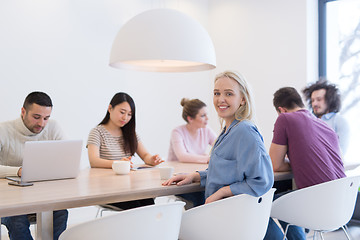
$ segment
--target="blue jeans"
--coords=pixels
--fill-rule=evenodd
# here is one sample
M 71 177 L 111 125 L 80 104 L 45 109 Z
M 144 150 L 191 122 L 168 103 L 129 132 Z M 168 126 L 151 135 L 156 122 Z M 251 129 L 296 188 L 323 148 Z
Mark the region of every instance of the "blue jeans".
M 1 223 L 7 227 L 10 240 L 33 240 L 29 228 L 30 224 L 27 215 L 20 215 L 16 216 L 5 217 L 1 218 Z M 68 216 L 68 210 L 59 210 L 53 212 L 53 239 L 56 240 L 58 239 L 60 235 L 66 228 Z
M 284 235 L 280 228 L 279 227 L 271 217 L 270 217 L 268 226 L 266 234 L 264 240 L 282 240 Z M 298 226 L 293 225 L 289 226 L 288 231 L 286 236 L 288 240 L 306 240 L 306 237 L 304 229 Z M 289 224 L 280 220 L 279 222 L 285 233 L 286 226 Z M 285 194 L 291 192 L 289 191 L 287 192 L 276 194 L 274 196 L 274 200 L 284 195 Z
M 282 240 L 284 235 L 280 228 L 278 226 L 272 218 L 270 218 L 269 221 L 268 227 L 264 240 Z M 306 240 L 306 236 L 303 228 L 294 225 L 290 225 L 292 226 L 289 226 L 288 231 L 286 236 L 288 240 Z M 284 232 L 288 223 L 282 221 L 278 221 L 284 230 Z
M 203 190 L 202 192 L 198 192 L 188 193 L 176 195 L 177 196 L 179 196 L 193 203 L 193 207 L 196 207 L 205 204 L 205 193 Z

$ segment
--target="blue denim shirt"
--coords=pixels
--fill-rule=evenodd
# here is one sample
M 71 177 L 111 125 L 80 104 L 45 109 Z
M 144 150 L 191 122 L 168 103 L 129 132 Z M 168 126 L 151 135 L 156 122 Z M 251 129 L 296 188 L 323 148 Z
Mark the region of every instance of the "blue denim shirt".
M 208 169 L 204 171 L 199 171 L 201 179 L 201 185 L 205 187 L 205 199 L 224 186 L 230 186 L 231 192 L 236 195 L 245 193 L 254 196 L 260 196 L 267 192 L 273 185 L 274 181 L 274 177 L 271 160 L 264 146 L 263 139 L 256 127 L 252 122 L 245 120 L 242 121 L 234 120 L 228 130 L 224 129 L 216 141 L 212 150 Z

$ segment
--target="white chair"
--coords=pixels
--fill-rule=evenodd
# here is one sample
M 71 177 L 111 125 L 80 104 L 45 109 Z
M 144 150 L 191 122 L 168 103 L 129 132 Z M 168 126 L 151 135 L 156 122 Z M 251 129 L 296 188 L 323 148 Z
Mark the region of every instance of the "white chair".
M 353 213 L 357 196 L 358 189 L 360 182 L 360 176 L 355 176 L 338 179 L 298 190 L 287 194 L 277 199 L 273 203 L 271 213 L 271 217 L 281 220 L 290 224 L 285 228 L 284 240 L 286 238 L 286 234 L 288 229 L 289 225 L 296 225 L 302 227 L 313 230 L 315 231 L 314 236 L 315 238 L 317 232 L 320 233 L 321 239 L 323 239 L 322 232 L 325 231 L 333 231 L 342 228 L 348 240 L 350 240 L 350 238 L 344 226 L 344 225 L 348 223 Z
M 255 197 L 245 194 L 238 195 L 190 209 L 184 212 L 181 225 L 179 239 L 184 240 L 201 240 L 238 239 L 261 240 L 264 238 L 268 224 L 273 196 L 275 189 L 271 189 L 267 193 L 260 197 Z
M 95 240 L 104 239 L 109 240 L 122 239 L 141 240 L 146 239 L 169 240 L 177 240 L 179 232 L 184 203 L 179 202 L 155 205 L 136 208 L 120 212 L 112 215 L 99 218 L 69 228 L 60 235 L 60 240 L 71 240 L 75 239 L 79 240 L 83 239 L 90 240 Z
M 112 211 L 119 212 L 124 210 L 122 209 L 117 207 L 109 204 L 104 204 L 100 205 L 97 205 L 98 208 L 95 218 L 101 217 L 103 216 L 103 212 L 108 211 Z

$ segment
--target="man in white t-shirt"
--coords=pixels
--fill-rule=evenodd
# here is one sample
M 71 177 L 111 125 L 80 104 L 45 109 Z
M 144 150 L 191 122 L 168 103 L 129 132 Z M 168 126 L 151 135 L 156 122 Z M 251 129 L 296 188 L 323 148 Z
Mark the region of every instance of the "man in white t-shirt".
M 10 121 L 0 123 L 0 178 L 4 178 L 7 176 L 21 176 L 21 170 L 24 145 L 26 141 L 55 140 L 60 140 L 64 138 L 63 132 L 55 121 L 49 120 L 52 110 L 52 102 L 50 98 L 46 93 L 40 92 L 32 92 L 27 96 L 21 109 L 21 114 L 20 118 Z M 7 226 L 10 240 L 27 239 L 32 239 L 29 228 L 29 219 L 31 215 L 22 215 L 5 217 L 1 218 L 1 223 Z M 61 210 L 53 212 L 53 219 L 54 239 L 58 239 L 60 235 L 66 228 L 68 214 L 68 210 Z
M 347 122 L 339 113 L 341 106 L 341 99 L 340 92 L 336 85 L 329 83 L 326 79 L 321 79 L 316 82 L 303 89 L 303 92 L 308 103 L 313 113 L 316 117 L 321 119 L 327 123 L 337 134 L 339 139 L 340 147 L 343 155 L 345 155 L 348 147 L 349 141 L 350 131 L 349 126 Z

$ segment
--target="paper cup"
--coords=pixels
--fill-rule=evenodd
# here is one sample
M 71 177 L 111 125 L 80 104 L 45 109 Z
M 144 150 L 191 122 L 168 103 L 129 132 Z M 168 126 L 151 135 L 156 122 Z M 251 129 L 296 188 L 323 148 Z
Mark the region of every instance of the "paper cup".
M 116 174 L 121 174 L 119 175 L 128 174 L 130 171 L 130 162 L 128 161 L 114 161 L 112 164 L 112 168 Z
M 174 168 L 172 167 L 159 167 L 160 174 L 160 178 L 163 180 L 166 180 L 172 177 L 174 172 Z

